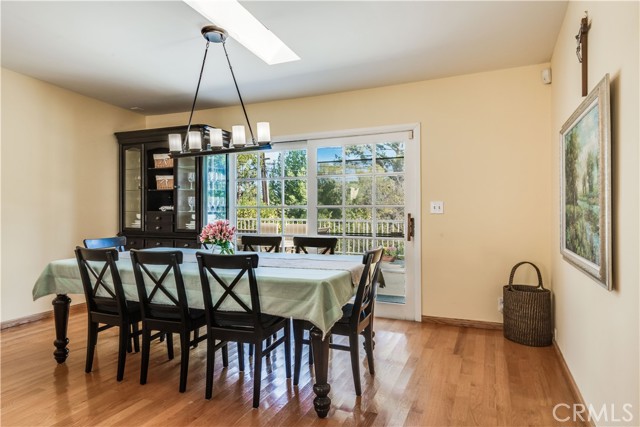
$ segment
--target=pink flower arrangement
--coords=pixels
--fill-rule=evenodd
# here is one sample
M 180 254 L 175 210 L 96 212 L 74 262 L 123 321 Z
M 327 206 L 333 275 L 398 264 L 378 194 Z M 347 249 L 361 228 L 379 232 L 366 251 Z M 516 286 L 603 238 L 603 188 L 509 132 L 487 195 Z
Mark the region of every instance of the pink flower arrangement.
M 231 243 L 236 232 L 236 226 L 231 226 L 228 220 L 216 220 L 215 222 L 205 225 L 202 230 L 199 237 L 201 243 L 206 243 L 215 245 L 221 248 L 220 254 L 233 254 L 233 249 Z

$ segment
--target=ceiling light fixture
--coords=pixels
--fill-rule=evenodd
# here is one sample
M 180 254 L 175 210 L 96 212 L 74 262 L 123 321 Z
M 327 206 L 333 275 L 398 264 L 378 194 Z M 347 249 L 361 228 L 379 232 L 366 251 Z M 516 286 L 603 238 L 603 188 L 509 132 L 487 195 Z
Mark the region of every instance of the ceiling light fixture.
M 233 39 L 240 43 L 266 63 L 272 65 L 299 60 L 301 58 L 272 32 L 268 29 L 244 7 L 235 0 L 214 1 L 182 0 L 188 5 L 211 22 L 218 26 L 226 29 Z
M 207 41 L 199 77 L 191 109 L 184 141 L 180 134 L 169 134 L 169 140 L 170 156 L 175 157 L 193 157 L 234 152 L 270 149 L 270 126 L 268 122 L 257 122 L 257 139 L 254 135 L 245 107 L 226 48 L 225 42 L 228 36 L 227 32 L 223 29 L 213 25 L 202 27 L 201 33 Z M 246 140 L 245 128 L 241 125 L 233 125 L 231 141 L 224 145 L 222 129 L 212 128 L 209 132 L 209 143 L 203 151 L 202 142 L 202 134 L 198 131 L 191 131 L 191 124 L 206 61 L 209 46 L 210 42 L 222 44 L 224 51 L 250 134 L 250 142 Z

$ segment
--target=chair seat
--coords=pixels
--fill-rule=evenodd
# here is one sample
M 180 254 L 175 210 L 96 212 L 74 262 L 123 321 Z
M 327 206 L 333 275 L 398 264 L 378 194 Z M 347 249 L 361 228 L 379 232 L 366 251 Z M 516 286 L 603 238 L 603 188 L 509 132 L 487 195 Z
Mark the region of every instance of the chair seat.
M 254 326 L 253 316 L 244 316 L 232 315 L 226 316 L 222 313 L 217 313 L 215 317 L 216 322 L 219 326 L 242 329 L 254 329 Z M 284 319 L 282 317 L 264 314 L 260 314 L 260 322 L 264 330 L 273 326 Z
M 96 306 L 99 312 L 111 314 L 118 315 L 118 309 L 116 305 L 111 303 L 107 304 L 102 303 L 98 302 L 96 297 Z M 140 304 L 136 301 L 126 301 L 126 309 L 129 314 L 132 314 L 140 312 Z
M 343 315 L 342 316 L 336 323 L 349 323 L 353 310 L 354 305 L 350 303 L 346 303 L 342 308 Z
M 159 312 L 155 310 L 150 311 L 148 319 L 170 320 L 181 321 L 180 314 L 176 312 Z M 193 321 L 204 319 L 205 315 L 205 311 L 203 309 L 199 309 L 189 308 L 189 318 Z
M 344 324 L 348 324 L 350 321 L 350 317 L 352 316 L 354 305 L 350 303 L 346 303 L 342 308 L 343 315 L 341 319 L 340 319 L 335 323 Z M 367 315 L 363 312 L 360 316 L 360 320 L 363 320 L 366 316 Z

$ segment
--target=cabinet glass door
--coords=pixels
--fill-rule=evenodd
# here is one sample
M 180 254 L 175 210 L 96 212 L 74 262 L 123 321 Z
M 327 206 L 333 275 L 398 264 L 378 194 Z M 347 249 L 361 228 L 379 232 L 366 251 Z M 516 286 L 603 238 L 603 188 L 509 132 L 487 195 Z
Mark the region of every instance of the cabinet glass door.
M 227 196 L 228 184 L 227 173 L 228 163 L 228 155 L 212 155 L 204 158 L 204 162 L 203 169 L 204 173 L 203 178 L 203 218 L 206 223 L 214 222 L 215 220 L 228 218 L 228 200 Z
M 142 211 L 141 194 L 142 196 L 141 182 L 142 158 L 140 145 L 133 147 L 128 147 L 124 149 L 123 160 L 124 178 L 123 187 L 123 228 L 136 229 L 142 229 Z
M 182 158 L 177 161 L 177 192 L 176 215 L 176 229 L 181 230 L 195 230 L 197 224 L 196 215 L 198 211 L 198 203 L 197 192 L 198 186 L 196 170 L 196 158 Z

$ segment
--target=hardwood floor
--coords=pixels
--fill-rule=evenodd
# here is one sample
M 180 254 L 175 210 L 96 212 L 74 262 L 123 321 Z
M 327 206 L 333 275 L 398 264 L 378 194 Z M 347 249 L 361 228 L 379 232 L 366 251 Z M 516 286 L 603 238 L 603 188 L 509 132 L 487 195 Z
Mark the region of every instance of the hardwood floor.
M 501 331 L 381 319 L 376 319 L 375 378 L 369 375 L 363 350 L 361 360 L 362 397 L 355 396 L 348 352 L 332 351 L 330 373 L 332 408 L 327 419 L 318 419 L 313 408 L 312 374 L 307 363 L 303 364 L 299 387 L 285 379 L 282 350 L 267 364 L 263 374 L 260 409 L 252 409 L 252 371 L 248 362 L 246 372 L 239 372 L 235 348 L 231 348 L 229 368 L 223 369 L 220 355 L 216 354 L 213 399 L 204 400 L 205 342 L 191 352 L 187 393 L 178 393 L 179 367 L 179 341 L 175 341 L 176 359 L 167 361 L 165 344 L 152 343 L 148 382 L 143 387 L 139 383 L 140 354 L 128 354 L 124 382 L 116 382 L 117 331 L 104 331 L 99 337 L 93 373 L 85 375 L 86 313 L 72 313 L 69 323 L 70 355 L 65 364 L 57 365 L 52 357 L 54 333 L 52 318 L 4 330 L 1 334 L 1 425 L 6 426 L 165 426 L 200 425 L 243 426 L 247 425 L 374 426 L 534 426 L 573 425 L 554 421 L 552 410 L 557 403 L 574 404 L 574 398 L 563 376 L 560 363 L 553 347 L 535 348 L 519 345 L 504 339 Z

